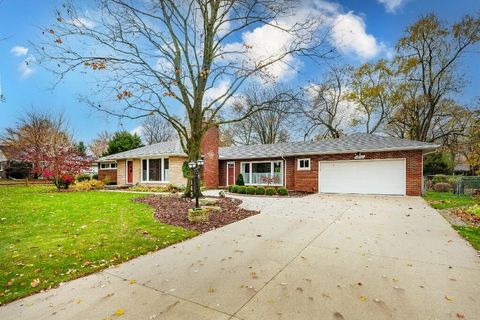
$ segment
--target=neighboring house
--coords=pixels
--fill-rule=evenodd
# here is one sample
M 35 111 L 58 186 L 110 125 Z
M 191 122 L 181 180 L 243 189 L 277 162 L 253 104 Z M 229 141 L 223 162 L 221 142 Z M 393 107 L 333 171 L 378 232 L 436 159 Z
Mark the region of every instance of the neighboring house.
M 367 134 L 355 134 L 332 140 L 291 142 L 266 145 L 250 145 L 218 148 L 218 128 L 212 128 L 206 133 L 202 148 L 205 164 L 203 172 L 204 184 L 206 188 L 225 187 L 234 183 L 241 172 L 246 185 L 284 186 L 290 190 L 309 192 L 336 193 L 353 193 L 407 195 L 416 196 L 421 195 L 423 179 L 423 156 L 427 153 L 435 150 L 439 145 Z M 108 176 L 119 184 L 170 184 L 182 185 L 186 184 L 181 168 L 186 156 L 181 149 L 178 140 L 151 145 L 102 158 L 99 171 L 99 178 Z
M 6 178 L 6 171 L 7 159 L 2 151 L 1 146 L 0 149 L 0 178 Z

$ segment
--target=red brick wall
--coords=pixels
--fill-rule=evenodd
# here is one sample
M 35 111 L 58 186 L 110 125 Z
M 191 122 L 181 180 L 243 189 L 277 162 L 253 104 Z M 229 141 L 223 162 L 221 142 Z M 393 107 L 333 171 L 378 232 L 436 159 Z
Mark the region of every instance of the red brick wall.
M 310 192 L 318 192 L 318 161 L 346 160 L 353 160 L 354 154 L 350 153 L 348 154 L 316 155 L 312 156 L 286 157 L 286 187 L 291 190 Z M 410 196 L 419 196 L 422 192 L 422 176 L 423 158 L 422 151 L 401 151 L 383 152 L 365 153 L 365 159 L 385 159 L 406 158 L 406 193 Z M 297 171 L 297 158 L 310 158 L 311 162 L 311 169 L 308 171 Z M 220 186 L 226 186 L 226 160 L 221 160 L 219 165 L 220 175 Z M 235 161 L 235 173 L 237 177 L 240 170 L 240 162 L 248 160 Z M 275 159 L 264 159 L 267 160 L 282 160 L 277 158 Z M 260 159 L 251 159 L 253 161 Z
M 204 158 L 205 163 L 202 171 L 202 177 L 205 188 L 209 189 L 213 189 L 218 187 L 219 183 L 219 162 L 218 145 L 219 133 L 218 126 L 214 126 L 207 131 L 204 136 L 201 147 Z
M 98 179 L 102 181 L 106 180 L 106 178 L 108 182 L 117 182 L 117 169 L 111 170 L 105 170 L 99 169 L 98 174 Z

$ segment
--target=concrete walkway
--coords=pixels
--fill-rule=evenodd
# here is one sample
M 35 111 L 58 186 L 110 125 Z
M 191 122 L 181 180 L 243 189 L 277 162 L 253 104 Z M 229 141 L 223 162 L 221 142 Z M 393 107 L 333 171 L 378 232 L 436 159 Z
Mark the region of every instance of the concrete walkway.
M 480 260 L 476 253 L 450 226 L 437 212 L 429 207 L 421 198 L 368 196 L 313 195 L 301 198 L 245 198 L 244 207 L 263 210 L 261 214 L 207 233 L 185 242 L 133 260 L 111 269 L 70 282 L 58 288 L 17 301 L 0 308 L 0 319 L 253 319 L 480 319 Z

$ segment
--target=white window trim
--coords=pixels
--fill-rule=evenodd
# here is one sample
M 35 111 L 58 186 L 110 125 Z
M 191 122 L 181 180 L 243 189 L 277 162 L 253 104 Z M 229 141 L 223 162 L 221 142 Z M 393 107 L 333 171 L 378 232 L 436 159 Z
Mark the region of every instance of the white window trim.
M 264 186 L 284 186 L 285 182 L 285 178 L 284 174 L 285 170 L 284 171 L 285 165 L 285 161 L 281 160 L 277 160 L 265 161 L 258 160 L 260 161 L 242 161 L 240 164 L 240 172 L 244 177 L 244 182 L 245 180 L 245 175 L 242 171 L 243 164 L 245 163 L 249 163 L 250 165 L 250 173 L 252 173 L 252 164 L 255 163 L 270 163 L 271 165 L 271 170 L 270 172 L 273 176 L 274 172 L 274 163 L 276 162 L 280 162 L 281 164 L 281 171 L 282 183 L 278 184 L 276 183 L 270 184 L 264 183 L 260 183 L 254 184 L 245 182 L 245 185 Z
M 153 157 L 149 158 L 141 158 L 140 161 L 140 179 L 141 183 L 145 184 L 149 184 L 149 183 L 153 184 L 164 183 L 169 183 L 169 180 L 153 181 L 149 181 L 149 160 L 162 160 L 162 178 L 166 175 L 164 174 L 165 168 L 165 160 L 169 160 L 169 158 L 167 157 Z M 146 167 L 147 173 L 147 180 L 143 180 L 143 160 L 147 160 L 147 169 Z M 170 178 L 170 160 L 169 163 L 169 176 Z
M 117 170 L 118 164 L 115 162 L 111 162 L 107 163 L 100 163 L 99 170 Z M 108 165 L 108 167 L 106 168 L 102 168 L 103 165 Z M 113 168 L 110 166 L 113 164 L 117 165 Z
M 297 170 L 300 171 L 307 171 L 311 170 L 311 159 L 309 158 L 299 158 L 301 159 L 297 159 Z M 300 167 L 300 163 L 301 161 L 305 161 L 308 160 L 308 165 L 309 163 L 308 167 Z

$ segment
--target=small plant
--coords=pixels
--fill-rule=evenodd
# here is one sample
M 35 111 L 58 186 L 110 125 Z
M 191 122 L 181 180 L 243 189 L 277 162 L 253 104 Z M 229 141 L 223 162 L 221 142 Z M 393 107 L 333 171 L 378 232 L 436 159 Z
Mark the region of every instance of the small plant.
M 237 192 L 240 194 L 245 194 L 246 192 L 246 187 L 244 186 L 238 186 L 237 188 Z
M 449 178 L 447 175 L 442 174 L 438 174 L 434 176 L 433 179 L 432 178 L 434 184 L 441 183 L 447 183 Z
M 255 189 L 257 195 L 265 195 L 265 188 L 263 187 L 257 187 L 256 190 Z
M 105 185 L 103 181 L 95 180 L 97 179 L 91 179 L 93 180 L 88 180 L 80 182 L 78 182 L 74 185 L 72 186 L 72 190 L 77 191 L 88 191 L 102 189 Z
M 224 191 L 222 190 L 223 191 L 219 191 L 219 197 L 221 198 L 225 198 L 226 196 Z
M 437 192 L 446 192 L 450 191 L 452 187 L 451 186 L 449 183 L 443 182 L 439 182 L 434 185 L 434 190 Z
M 84 173 L 82 174 L 77 175 L 76 180 L 79 182 L 87 181 L 91 180 L 91 178 L 89 174 Z
M 240 173 L 237 178 L 236 185 L 240 186 L 244 186 L 245 185 L 243 175 Z
M 281 187 L 277 189 L 277 191 L 278 195 L 283 196 L 288 196 L 288 192 L 287 188 L 283 187 Z
M 267 187 L 265 190 L 265 194 L 269 196 L 272 196 L 277 194 L 276 189 L 272 187 Z
M 231 192 L 236 193 L 238 193 L 238 186 L 236 185 L 232 185 Z
M 231 192 L 232 192 L 233 186 L 235 185 L 229 185 L 227 188 L 228 191 Z
M 188 220 L 192 222 L 207 222 L 209 217 L 209 210 L 204 208 L 200 209 L 189 209 L 188 212 Z
M 247 187 L 246 188 L 246 194 L 253 195 L 256 193 L 256 188 L 253 186 L 249 186 Z
M 92 175 L 92 179 L 99 180 L 98 178 L 99 178 L 98 174 L 96 173 Z

